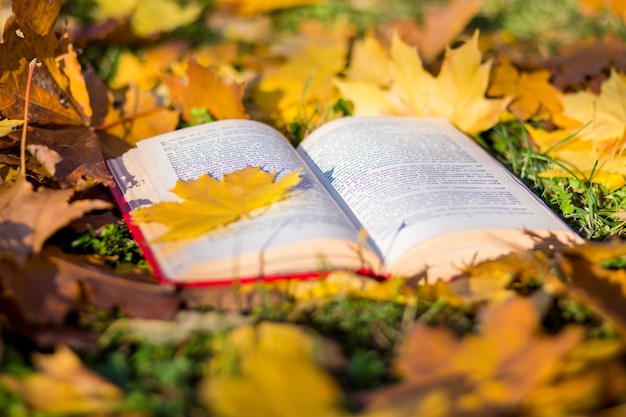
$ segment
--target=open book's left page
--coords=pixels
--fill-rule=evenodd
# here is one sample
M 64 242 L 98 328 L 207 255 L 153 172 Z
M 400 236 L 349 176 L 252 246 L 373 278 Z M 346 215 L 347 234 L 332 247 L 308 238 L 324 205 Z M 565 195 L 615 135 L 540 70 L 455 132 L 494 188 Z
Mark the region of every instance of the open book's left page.
M 259 167 L 268 172 L 277 172 L 277 179 L 302 167 L 301 182 L 290 194 L 289 198 L 255 212 L 251 219 L 241 220 L 211 232 L 202 237 L 171 242 L 152 242 L 167 229 L 158 223 L 147 223 L 136 225 L 141 233 L 140 239 L 157 265 L 157 272 L 166 280 L 178 282 L 223 282 L 265 276 L 296 274 L 333 268 L 357 268 L 377 269 L 377 258 L 358 243 L 358 231 L 303 162 L 290 144 L 279 132 L 261 123 L 244 120 L 228 120 L 187 128 L 139 142 L 138 147 L 107 163 L 116 180 L 119 193 L 126 202 L 128 210 L 162 201 L 180 201 L 171 191 L 178 179 L 190 180 L 207 173 L 219 180 L 224 174 L 248 166 Z

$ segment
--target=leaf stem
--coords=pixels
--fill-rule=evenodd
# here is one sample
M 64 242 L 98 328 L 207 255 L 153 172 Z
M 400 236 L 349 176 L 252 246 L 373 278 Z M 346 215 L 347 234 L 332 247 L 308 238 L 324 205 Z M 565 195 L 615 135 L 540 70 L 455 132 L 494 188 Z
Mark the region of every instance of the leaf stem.
M 25 97 L 24 114 L 24 120 L 20 148 L 20 169 L 21 175 L 25 176 L 26 172 L 26 141 L 29 115 L 30 93 L 32 82 L 33 75 L 35 67 L 40 65 L 35 57 L 35 59 L 31 60 L 28 66 L 29 68 L 26 89 Z

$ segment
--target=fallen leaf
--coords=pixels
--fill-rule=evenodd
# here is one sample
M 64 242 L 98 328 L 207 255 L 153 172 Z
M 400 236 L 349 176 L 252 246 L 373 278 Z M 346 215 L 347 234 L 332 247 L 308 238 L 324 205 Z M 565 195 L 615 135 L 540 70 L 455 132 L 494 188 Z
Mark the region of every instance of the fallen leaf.
M 508 108 L 519 120 L 527 120 L 531 118 L 538 120 L 544 120 L 557 113 L 561 113 L 563 109 L 561 102 L 562 93 L 548 81 L 552 75 L 546 70 L 539 70 L 531 72 L 519 72 L 512 64 L 510 60 L 503 55 L 500 55 L 497 66 L 493 68 L 493 73 L 487 93 L 493 97 L 500 97 L 507 96 L 513 98 Z
M 583 245 L 566 249 L 560 252 L 558 259 L 559 268 L 571 279 L 566 283 L 572 294 L 587 301 L 598 311 L 618 325 L 622 332 L 626 331 L 626 315 L 623 307 L 626 300 L 626 270 L 622 268 L 614 269 L 604 266 L 605 262 L 626 257 L 626 246 L 618 242 L 599 243 L 590 242 Z
M 249 167 L 225 174 L 221 182 L 207 174 L 196 179 L 187 181 L 179 180 L 171 191 L 184 200 L 182 203 L 170 201 L 157 203 L 151 206 L 133 210 L 132 219 L 136 222 L 158 222 L 167 225 L 170 230 L 158 238 L 157 241 L 177 240 L 196 237 L 216 228 L 250 216 L 255 209 L 262 208 L 287 197 L 289 190 L 300 182 L 299 170 L 292 172 L 275 182 L 276 173 L 268 173 L 257 167 Z
M 422 66 L 422 62 L 415 50 L 395 36 L 392 41 L 391 56 L 392 83 L 391 88 L 369 87 L 369 91 L 375 93 L 375 99 L 362 95 L 368 92 L 361 83 L 356 85 L 348 80 L 336 82 L 343 97 L 353 102 L 355 107 L 355 115 L 376 114 L 397 114 L 430 117 L 442 117 L 449 120 L 461 130 L 469 134 L 477 134 L 490 128 L 498 122 L 501 113 L 507 106 L 512 98 L 489 99 L 484 96 L 488 86 L 490 62 L 481 64 L 481 54 L 478 48 L 478 31 L 469 42 L 455 49 L 448 49 L 439 73 L 436 77 L 427 72 Z M 360 104 L 363 100 L 369 105 L 364 110 Z M 374 107 L 376 102 L 380 103 L 378 108 Z M 389 99 L 381 99 L 387 94 Z
M 242 84 L 226 84 L 219 79 L 212 68 L 199 65 L 194 59 L 190 59 L 187 69 L 187 80 L 183 80 L 176 77 L 164 74 L 162 80 L 168 88 L 171 100 L 182 109 L 183 119 L 189 123 L 194 124 L 193 109 L 206 109 L 216 119 L 247 119 L 248 117 L 244 110 L 242 100 L 244 91 Z
M 108 84 L 112 89 L 119 89 L 124 88 L 130 85 L 134 85 L 141 91 L 148 91 L 155 87 L 160 82 L 162 74 L 172 65 L 181 59 L 185 51 L 189 46 L 186 42 L 182 41 L 171 42 L 156 46 L 143 49 L 140 53 L 136 53 L 126 50 L 121 53 L 117 67 L 114 75 Z
M 472 415 L 482 410 L 498 410 L 498 414 L 486 412 L 481 415 L 501 415 L 515 409 L 522 403 L 528 393 L 542 382 L 560 359 L 581 342 L 584 333 L 581 328 L 571 327 L 554 336 L 543 335 L 538 331 L 540 319 L 532 301 L 518 297 L 490 305 L 483 317 L 477 334 L 469 334 L 460 339 L 446 329 L 434 328 L 420 322 L 407 336 L 391 366 L 404 378 L 399 384 L 373 393 L 373 402 L 370 406 L 371 411 L 391 411 L 402 408 L 414 410 L 422 405 L 424 389 L 441 389 L 448 393 L 449 412 L 443 415 Z M 418 401 L 412 400 L 412 393 L 418 394 Z
M 142 91 L 132 85 L 126 91 L 122 109 L 119 113 L 113 110 L 108 113 L 103 126 L 112 126 L 106 130 L 107 133 L 123 140 L 129 144 L 134 146 L 138 141 L 175 130 L 179 122 L 180 117 L 180 113 L 176 110 L 171 109 L 159 103 L 159 99 L 153 92 L 147 91 Z M 99 129 L 103 129 L 102 125 Z
M 71 42 L 67 47 L 67 52 L 61 55 L 56 58 L 62 71 L 67 77 L 69 85 L 69 91 L 82 112 L 89 121 L 93 113 L 90 103 L 90 99 L 85 80 L 82 73 L 82 69 L 77 57 L 77 55 Z
M 5 136 L 14 131 L 16 127 L 23 125 L 23 120 L 19 120 L 3 119 L 5 120 L 0 120 L 0 137 L 1 137 Z
M 469 22 L 479 12 L 484 0 L 454 0 L 427 10 L 423 20 L 419 25 L 413 20 L 392 21 L 381 29 L 387 33 L 387 39 L 391 39 L 395 32 L 406 43 L 412 46 L 416 46 L 423 61 L 427 63 L 433 62 L 441 52 L 461 34 Z
M 140 37 L 149 37 L 163 32 L 167 32 L 191 23 L 198 19 L 203 9 L 202 4 L 196 1 L 187 1 L 184 6 L 173 0 L 125 0 L 112 3 L 105 0 L 98 0 L 91 16 L 99 23 L 108 19 L 122 19 L 130 16 L 130 27 L 135 34 Z
M 70 311 L 83 311 L 86 306 L 102 310 L 119 309 L 132 317 L 166 320 L 172 318 L 179 307 L 179 300 L 173 288 L 157 283 L 153 279 L 152 283 L 134 281 L 114 273 L 110 268 L 92 264 L 83 257 L 65 254 L 52 248 L 45 248 L 41 254 L 29 256 L 23 264 L 17 263 L 8 256 L 0 256 L 0 280 L 6 294 L 18 308 L 19 317 L 9 318 L 9 322 L 16 320 L 29 325 L 54 326 L 62 324 Z
M 4 388 L 23 399 L 32 410 L 51 413 L 73 413 L 89 414 L 114 411 L 122 405 L 124 394 L 122 390 L 92 371 L 85 367 L 76 354 L 64 345 L 60 345 L 52 355 L 35 354 L 32 359 L 39 371 L 22 377 L 15 377 L 8 374 L 0 374 L 0 383 Z
M 613 36 L 607 36 L 600 39 L 588 39 L 563 46 L 555 56 L 541 64 L 553 74 L 552 83 L 558 88 L 562 90 L 572 89 L 577 90 L 584 86 L 595 92 L 599 92 L 601 83 L 606 79 L 606 75 L 612 67 L 626 73 L 626 59 L 625 55 L 626 45 L 623 40 Z
M 0 248 L 10 251 L 19 256 L 40 253 L 45 241 L 55 232 L 77 218 L 92 210 L 110 208 L 110 203 L 98 200 L 81 200 L 70 202 L 75 190 L 69 189 L 56 190 L 41 187 L 35 191 L 32 186 L 26 179 L 25 175 L 22 171 L 15 181 L 0 186 Z
M 599 95 L 584 91 L 565 95 L 562 97 L 563 107 L 563 115 L 580 123 L 580 130 L 575 134 L 583 140 L 592 141 L 594 149 L 602 153 L 612 156 L 620 153 L 626 145 L 626 108 L 626 78 L 613 69 L 610 76 L 602 85 L 602 89 Z
M 388 86 L 391 80 L 389 61 L 389 53 L 370 31 L 363 39 L 354 42 L 349 66 L 345 73 L 347 78 L 353 82 L 360 82 L 373 84 L 379 86 Z
M 540 151 L 558 162 L 551 164 L 550 168 L 540 174 L 545 177 L 568 176 L 575 175 L 605 186 L 610 190 L 614 190 L 626 184 L 626 156 L 622 152 L 626 146 L 626 116 L 624 94 L 626 94 L 626 81 L 622 75 L 613 71 L 609 79 L 602 84 L 602 92 L 598 95 L 588 92 L 581 92 L 562 95 L 563 113 L 554 120 L 563 120 L 564 125 L 573 126 L 549 132 L 526 125 L 527 130 Z
M 624 2 L 617 0 L 578 0 L 578 5 L 581 11 L 585 14 L 589 16 L 595 17 L 601 10 L 607 9 L 611 11 L 626 21 L 626 5 Z
M 52 63 L 44 67 L 37 68 L 34 73 L 32 81 L 29 112 L 29 124 L 86 125 L 90 119 L 83 114 L 71 97 L 66 76 L 58 69 L 53 52 L 47 51 L 46 55 Z M 15 20 L 9 19 L 5 27 L 4 42 L 0 44 L 0 111 L 4 117 L 11 119 L 21 119 L 24 115 L 24 106 L 29 62 L 36 57 L 41 60 L 43 56 L 38 56 L 30 43 L 18 35 L 20 28 Z M 14 2 L 14 4 L 26 5 L 37 2 L 26 1 L 24 2 Z M 60 86 L 57 82 L 57 78 L 64 82 Z M 58 44 L 55 35 L 51 33 L 54 40 Z
M 299 6 L 316 4 L 320 0 L 217 0 L 217 5 L 227 6 L 235 10 L 238 14 L 250 16 L 254 14 L 265 13 L 276 10 Z
M 263 322 L 256 326 L 242 326 L 234 329 L 215 347 L 216 353 L 210 364 L 210 371 L 197 389 L 201 402 L 222 415 L 230 417 L 247 416 L 344 416 L 339 407 L 341 391 L 337 383 L 317 363 L 344 364 L 343 358 L 337 345 L 323 339 L 311 331 L 291 324 Z M 289 369 L 289 377 L 285 376 L 284 369 Z
M 281 40 L 272 46 L 272 52 L 287 61 L 269 66 L 263 70 L 261 80 L 253 93 L 255 101 L 280 126 L 284 126 L 299 118 L 307 121 L 308 126 L 313 127 L 328 120 L 328 109 L 338 99 L 333 81 L 335 76 L 343 69 L 348 41 L 351 31 L 345 27 L 340 25 L 328 28 L 302 23 L 299 27 L 298 34 Z
M 47 170 L 51 176 L 65 188 L 72 187 L 78 190 L 83 190 L 92 185 L 98 183 L 106 185 L 112 184 L 112 177 L 105 167 L 98 137 L 89 127 L 78 127 L 63 129 L 50 129 L 28 126 L 27 149 Z M 17 139 L 21 133 L 14 133 L 10 134 Z

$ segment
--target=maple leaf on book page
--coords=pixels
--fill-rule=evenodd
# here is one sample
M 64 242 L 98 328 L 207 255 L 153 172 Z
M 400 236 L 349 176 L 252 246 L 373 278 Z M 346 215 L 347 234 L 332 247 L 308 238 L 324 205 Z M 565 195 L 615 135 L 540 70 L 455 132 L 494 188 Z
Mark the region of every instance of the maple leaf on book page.
M 356 83 L 349 80 L 335 81 L 343 96 L 354 103 L 356 115 L 379 114 L 396 114 L 446 118 L 467 134 L 477 134 L 490 128 L 498 122 L 500 115 L 512 98 L 489 99 L 485 95 L 488 85 L 491 62 L 481 63 L 482 57 L 478 45 L 478 31 L 470 40 L 456 49 L 447 49 L 439 74 L 435 77 L 423 68 L 422 63 L 416 50 L 405 43 L 397 36 L 392 39 L 390 60 L 392 81 L 390 88 L 364 83 Z M 366 108 L 362 107 L 361 102 L 368 104 Z
M 136 222 L 157 222 L 168 226 L 170 230 L 161 236 L 155 241 L 170 241 L 197 237 L 211 230 L 244 218 L 250 217 L 255 209 L 262 208 L 286 198 L 289 190 L 300 183 L 300 170 L 294 171 L 275 182 L 276 173 L 266 173 L 260 167 L 248 167 L 224 175 L 221 182 L 207 174 L 196 179 L 187 181 L 179 180 L 171 191 L 184 200 L 180 202 L 169 201 L 157 203 L 151 206 L 139 208 L 132 211 L 132 219 Z

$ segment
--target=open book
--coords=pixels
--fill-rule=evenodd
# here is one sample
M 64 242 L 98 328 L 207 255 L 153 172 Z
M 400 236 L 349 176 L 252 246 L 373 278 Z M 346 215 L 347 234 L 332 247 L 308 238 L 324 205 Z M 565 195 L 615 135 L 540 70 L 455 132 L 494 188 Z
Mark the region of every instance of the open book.
M 130 210 L 162 201 L 176 201 L 177 197 L 170 191 L 178 179 L 190 180 L 207 173 L 218 179 L 227 173 L 250 166 L 277 173 L 277 178 L 302 167 L 300 184 L 291 191 L 289 198 L 257 211 L 250 219 L 241 220 L 197 238 L 172 242 L 153 242 L 167 229 L 159 223 L 130 224 L 131 229 L 160 280 L 181 284 L 221 283 L 314 275 L 324 271 L 340 269 L 364 270 L 382 276 L 410 276 L 426 270 L 429 278 L 451 278 L 468 264 L 541 244 L 546 247 L 572 244 L 582 240 L 527 188 L 476 143 L 443 119 L 383 117 L 349 117 L 330 122 L 315 131 L 295 149 L 279 132 L 264 124 L 248 120 L 225 120 L 188 128 L 140 141 L 137 147 L 107 162 L 118 186 L 113 192 L 128 223 Z

